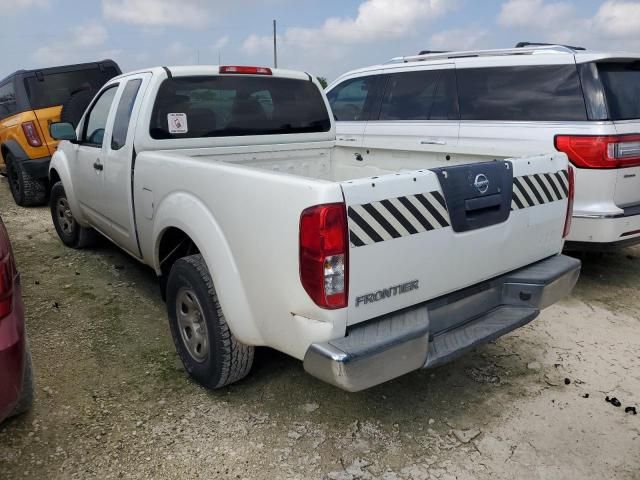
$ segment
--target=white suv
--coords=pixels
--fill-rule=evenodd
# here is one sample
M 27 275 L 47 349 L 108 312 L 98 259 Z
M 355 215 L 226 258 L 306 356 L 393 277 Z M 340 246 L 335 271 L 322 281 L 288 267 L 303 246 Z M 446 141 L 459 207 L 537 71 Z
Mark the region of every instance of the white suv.
M 364 162 L 389 150 L 404 163 L 412 156 L 429 152 L 438 160 L 463 164 L 479 154 L 489 159 L 508 155 L 519 156 L 559 150 L 566 153 L 575 167 L 576 191 L 572 229 L 568 239 L 568 248 L 599 248 L 627 246 L 640 242 L 640 54 L 591 52 L 578 47 L 535 44 L 520 44 L 514 49 L 427 53 L 416 56 L 396 58 L 387 63 L 356 70 L 343 75 L 326 89 L 337 121 L 338 144 L 352 147 L 355 157 Z M 542 202 L 541 193 L 531 191 L 531 200 Z

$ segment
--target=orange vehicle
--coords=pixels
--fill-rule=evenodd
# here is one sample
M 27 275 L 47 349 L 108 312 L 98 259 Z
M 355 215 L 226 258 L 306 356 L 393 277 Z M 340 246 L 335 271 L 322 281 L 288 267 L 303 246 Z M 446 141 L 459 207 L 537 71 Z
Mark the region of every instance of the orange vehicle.
M 92 97 L 104 83 L 122 72 L 116 63 L 110 60 L 97 62 L 35 70 L 20 70 L 0 81 L 0 172 L 8 177 L 11 192 L 16 203 L 21 206 L 31 206 L 45 203 L 48 189 L 48 169 L 50 158 L 56 149 L 57 143 L 49 134 L 49 124 L 61 121 L 69 122 L 75 125 L 79 120 Z

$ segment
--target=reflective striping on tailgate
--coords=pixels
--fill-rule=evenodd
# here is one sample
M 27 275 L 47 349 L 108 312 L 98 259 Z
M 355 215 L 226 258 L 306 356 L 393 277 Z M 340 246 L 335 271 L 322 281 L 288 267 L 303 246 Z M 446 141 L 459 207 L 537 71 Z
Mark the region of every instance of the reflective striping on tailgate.
M 513 182 L 513 196 L 511 206 L 512 211 L 531 207 L 565 199 L 568 197 L 568 174 L 567 170 L 562 170 L 557 172 L 514 177 Z
M 360 247 L 450 226 L 450 219 L 445 200 L 439 190 L 419 194 L 387 199 L 360 205 L 348 206 L 348 218 L 351 247 Z M 565 169 L 554 173 L 537 174 L 514 177 L 511 210 L 518 210 L 566 199 L 568 194 L 568 173 Z
M 350 242 L 352 247 L 359 247 L 450 226 L 449 216 L 444 199 L 439 191 L 433 191 L 420 194 L 393 198 L 361 205 L 356 205 L 348 207 L 348 215 L 350 235 Z

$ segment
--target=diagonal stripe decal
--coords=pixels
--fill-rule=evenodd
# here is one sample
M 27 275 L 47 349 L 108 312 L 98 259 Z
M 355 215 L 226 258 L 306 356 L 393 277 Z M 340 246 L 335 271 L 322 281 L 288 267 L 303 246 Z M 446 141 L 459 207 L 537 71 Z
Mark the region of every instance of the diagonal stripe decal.
M 349 206 L 347 211 L 351 246 L 355 248 L 449 227 L 451 222 L 446 202 L 441 192 L 432 191 L 413 195 L 391 198 L 360 205 Z M 514 177 L 511 210 L 515 211 L 566 199 L 568 195 L 568 174 L 566 170 L 552 172 Z
M 442 228 L 448 227 L 450 220 L 445 201 L 440 192 L 435 191 L 419 194 L 393 198 L 361 205 L 348 206 L 348 216 L 351 248 L 359 247 Z
M 518 210 L 544 204 L 566 199 L 568 195 L 568 173 L 565 169 L 557 172 L 514 177 L 513 184 L 513 195 L 511 207 L 512 210 Z

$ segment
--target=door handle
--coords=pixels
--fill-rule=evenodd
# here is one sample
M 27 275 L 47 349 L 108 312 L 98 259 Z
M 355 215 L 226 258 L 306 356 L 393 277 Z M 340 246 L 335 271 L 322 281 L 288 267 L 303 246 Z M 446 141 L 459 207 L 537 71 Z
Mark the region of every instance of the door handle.
M 339 138 L 336 140 L 340 141 L 349 142 L 355 142 L 358 140 L 354 138 Z
M 446 145 L 446 142 L 441 140 L 421 140 L 420 143 L 422 145 Z
M 96 161 L 93 165 L 94 169 L 98 171 L 103 171 L 103 165 L 100 163 Z

